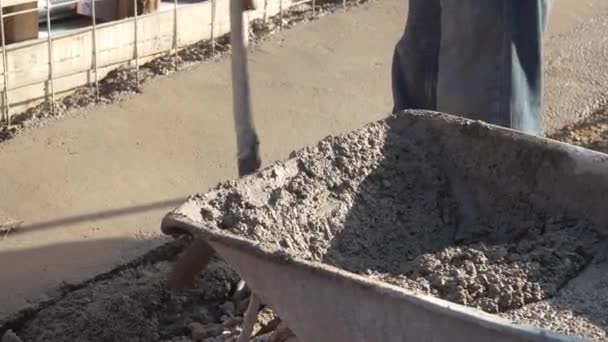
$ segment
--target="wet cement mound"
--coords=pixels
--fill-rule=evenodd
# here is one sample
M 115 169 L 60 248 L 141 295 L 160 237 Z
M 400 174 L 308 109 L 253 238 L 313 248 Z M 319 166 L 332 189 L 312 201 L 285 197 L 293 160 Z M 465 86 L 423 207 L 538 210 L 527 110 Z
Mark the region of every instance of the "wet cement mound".
M 71 292 L 55 304 L 43 309 L 31 320 L 26 322 L 16 333 L 24 341 L 51 341 L 55 342 L 92 341 L 122 341 L 129 342 L 168 341 L 177 340 L 190 341 L 191 332 L 189 327 L 194 323 L 209 330 L 208 338 L 223 333 L 227 338 L 238 334 L 236 325 L 221 324 L 236 315 L 236 307 L 230 296 L 238 281 L 237 275 L 219 259 L 210 264 L 208 270 L 196 279 L 197 288 L 175 293 L 166 287 L 166 278 L 173 264 L 167 261 L 143 265 L 121 271 L 110 278 Z
M 465 204 L 455 192 L 455 178 L 446 172 L 440 147 L 423 144 L 393 129 L 389 120 L 370 125 L 365 129 L 341 136 L 328 138 L 318 144 L 293 154 L 291 159 L 261 173 L 267 187 L 263 189 L 248 189 L 236 182 L 226 182 L 210 193 L 194 198 L 202 207 L 203 225 L 223 229 L 253 239 L 271 248 L 281 249 L 298 258 L 322 262 L 419 292 L 495 313 L 508 311 L 555 296 L 562 287 L 584 270 L 593 257 L 600 238 L 587 221 L 539 210 L 528 199 L 528 194 L 487 194 L 492 201 L 492 208 L 472 222 L 462 215 Z

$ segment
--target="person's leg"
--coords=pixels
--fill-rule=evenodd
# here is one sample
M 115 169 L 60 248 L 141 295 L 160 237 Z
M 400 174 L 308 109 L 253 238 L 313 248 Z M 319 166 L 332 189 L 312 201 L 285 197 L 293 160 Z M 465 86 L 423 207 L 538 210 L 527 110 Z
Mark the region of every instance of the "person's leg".
M 510 26 L 505 17 L 502 4 L 511 0 L 441 0 L 441 17 L 442 31 L 440 48 L 437 93 L 437 110 L 448 113 L 504 126 L 510 126 L 508 102 L 509 94 L 507 81 L 510 77 L 509 64 L 509 45 L 506 41 L 505 33 Z
M 548 15 L 552 0 L 538 0 L 534 1 L 524 0 L 514 0 L 512 27 L 512 44 L 511 53 L 512 57 L 511 102 L 511 128 L 534 134 L 540 134 L 542 122 L 542 96 L 543 92 L 542 65 L 543 61 L 542 54 L 542 36 L 546 28 Z
M 440 5 L 439 0 L 409 0 L 409 12 L 405 32 L 395 47 L 392 68 L 392 87 L 394 103 L 393 113 L 406 109 L 435 109 L 435 95 L 440 34 Z
M 541 120 L 542 74 L 542 50 L 541 39 L 550 5 L 548 0 L 441 0 L 442 24 L 437 87 L 437 110 L 520 130 L 534 134 L 539 133 Z

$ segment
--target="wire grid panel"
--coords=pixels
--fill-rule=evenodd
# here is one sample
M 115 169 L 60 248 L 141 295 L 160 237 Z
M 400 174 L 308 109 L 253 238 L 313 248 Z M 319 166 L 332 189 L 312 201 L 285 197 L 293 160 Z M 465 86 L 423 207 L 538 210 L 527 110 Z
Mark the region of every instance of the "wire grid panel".
M 11 125 L 11 117 L 9 93 L 11 86 L 9 79 L 11 71 L 8 61 L 8 57 L 6 41 L 5 19 L 20 16 L 31 13 L 39 13 L 39 7 L 7 13 L 4 13 L 5 2 L 0 1 L 0 37 L 2 52 L 2 73 L 3 77 L 2 100 L 2 114 L 1 121 L 7 125 Z M 50 103 L 51 110 L 53 111 L 55 107 L 55 89 L 54 85 L 55 71 L 53 66 L 54 62 L 54 54 L 51 15 L 50 14 L 53 8 L 67 6 L 77 4 L 80 0 L 74 0 L 53 5 L 50 0 L 46 0 L 44 8 L 46 11 L 46 16 L 47 52 L 47 60 L 46 60 L 48 76 L 47 81 L 47 99 Z M 96 24 L 93 14 L 91 24 L 94 36 Z M 93 60 L 92 67 L 97 76 L 97 64 Z M 96 48 L 95 43 L 93 43 L 93 54 L 95 54 Z M 48 93 L 51 93 L 49 98 Z
M 45 96 L 52 104 L 53 94 L 65 91 L 91 83 L 91 79 L 83 76 L 78 78 L 72 76 L 86 74 L 95 76 L 95 85 L 103 77 L 110 67 L 135 61 L 136 66 L 140 59 L 174 51 L 178 48 L 210 38 L 213 29 L 213 39 L 228 33 L 230 28 L 228 4 L 230 0 L 215 0 L 215 18 L 211 17 L 212 1 L 180 6 L 169 11 L 160 11 L 120 21 L 99 24 L 92 16 L 90 27 L 81 29 L 74 32 L 53 33 L 52 22 L 47 27 L 48 37 L 17 46 L 3 47 L 3 73 L 1 80 L 3 121 L 6 122 L 7 104 L 24 102 L 25 91 L 20 89 L 36 89 L 43 84 L 48 84 L 46 92 L 31 96 L 31 100 Z M 281 7 L 285 13 L 295 2 L 290 0 L 265 0 L 264 7 L 258 2 L 258 8 L 248 14 L 250 19 L 262 19 L 279 15 Z M 39 11 L 32 9 L 7 14 L 2 12 L 2 18 Z M 66 6 L 64 2 L 60 5 L 47 6 L 47 20 L 50 19 L 50 9 L 56 6 Z M 19 98 L 10 98 L 11 91 L 19 90 Z M 71 82 L 57 82 L 66 78 L 75 79 Z M 86 83 L 78 83 L 77 79 L 86 79 Z M 76 3 L 81 0 L 74 0 L 67 4 Z M 7 0 L 1 0 L 4 7 Z
M 2 52 L 2 78 L 3 82 L 2 95 L 2 103 L 3 103 L 0 117 L 0 121 L 6 123 L 6 125 L 11 125 L 11 118 L 10 103 L 8 93 L 9 87 L 8 56 L 6 46 L 6 36 L 5 19 L 35 12 L 38 13 L 38 9 L 34 8 L 17 11 L 9 13 L 4 13 L 4 7 L 18 4 L 5 1 L 0 0 L 0 36 Z

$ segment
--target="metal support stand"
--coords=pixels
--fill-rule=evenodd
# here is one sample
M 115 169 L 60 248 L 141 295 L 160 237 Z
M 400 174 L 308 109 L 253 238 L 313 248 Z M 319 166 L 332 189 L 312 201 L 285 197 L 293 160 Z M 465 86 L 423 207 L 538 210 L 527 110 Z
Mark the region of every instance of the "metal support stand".
M 216 45 L 215 34 L 215 30 L 216 10 L 216 0 L 211 0 L 211 35 L 210 39 L 211 41 L 212 57 L 215 57 Z
M 133 21 L 134 23 L 134 54 L 136 74 L 136 79 L 137 89 L 139 89 L 141 83 L 140 74 L 139 52 L 138 43 L 139 39 L 138 32 L 139 31 L 138 26 L 138 5 L 137 0 L 133 0 L 134 6 L 134 17 Z
M 174 50 L 175 66 L 175 70 L 178 70 L 178 63 L 179 65 L 178 58 L 178 28 L 178 0 L 174 0 Z
M 2 94 L 3 98 L 3 107 L 1 120 L 3 118 L 6 123 L 6 126 L 10 126 L 10 107 L 8 99 L 8 68 L 5 38 L 4 19 L 3 5 L 2 0 L 0 0 L 0 30 L 2 49 L 3 75 L 4 85 Z
M 50 14 L 51 8 L 50 0 L 46 0 L 46 5 L 47 27 L 47 32 L 48 38 L 47 36 L 48 48 L 49 78 L 48 82 L 51 94 L 51 113 L 54 114 L 55 112 L 55 100 L 54 77 L 53 59 L 54 60 L 53 54 L 52 33 L 51 22 L 51 18 Z

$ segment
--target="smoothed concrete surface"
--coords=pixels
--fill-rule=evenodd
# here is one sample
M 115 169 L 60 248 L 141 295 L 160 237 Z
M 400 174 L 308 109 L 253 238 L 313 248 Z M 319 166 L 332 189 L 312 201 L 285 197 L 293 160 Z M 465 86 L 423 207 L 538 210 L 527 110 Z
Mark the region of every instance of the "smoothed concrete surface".
M 141 94 L 119 104 L 96 107 L 56 120 L 49 120 L 43 128 L 29 130 L 16 138 L 0 145 L 0 211 L 12 219 L 23 222 L 23 228 L 0 239 L 0 294 L 0 318 L 48 295 L 63 281 L 75 282 L 92 276 L 145 251 L 161 242 L 159 226 L 161 217 L 189 194 L 204 191 L 221 180 L 236 177 L 235 145 L 232 121 L 229 58 L 148 83 Z M 250 59 L 254 111 L 261 140 L 265 165 L 286 157 L 291 150 L 317 141 L 326 135 L 351 130 L 380 117 L 391 108 L 390 71 L 392 49 L 404 26 L 406 0 L 381 0 L 344 13 L 334 14 L 309 24 L 303 24 L 275 36 L 256 48 Z M 556 3 L 547 42 L 548 72 L 547 108 L 552 122 L 559 125 L 573 115 L 572 111 L 591 99 L 586 92 L 593 90 L 598 97 L 605 93 L 593 77 L 604 75 L 607 57 L 599 45 L 585 43 L 590 34 L 599 44 L 608 29 L 599 18 L 608 16 L 608 2 L 604 0 L 563 0 Z
M 545 42 L 545 96 L 544 100 L 545 110 L 544 126 L 547 132 L 552 132 L 585 116 L 589 115 L 601 105 L 606 103 L 608 96 L 608 39 L 606 39 L 608 31 L 608 1 L 584 0 L 580 1 L 570 0 L 555 1 L 554 10 L 551 16 Z

